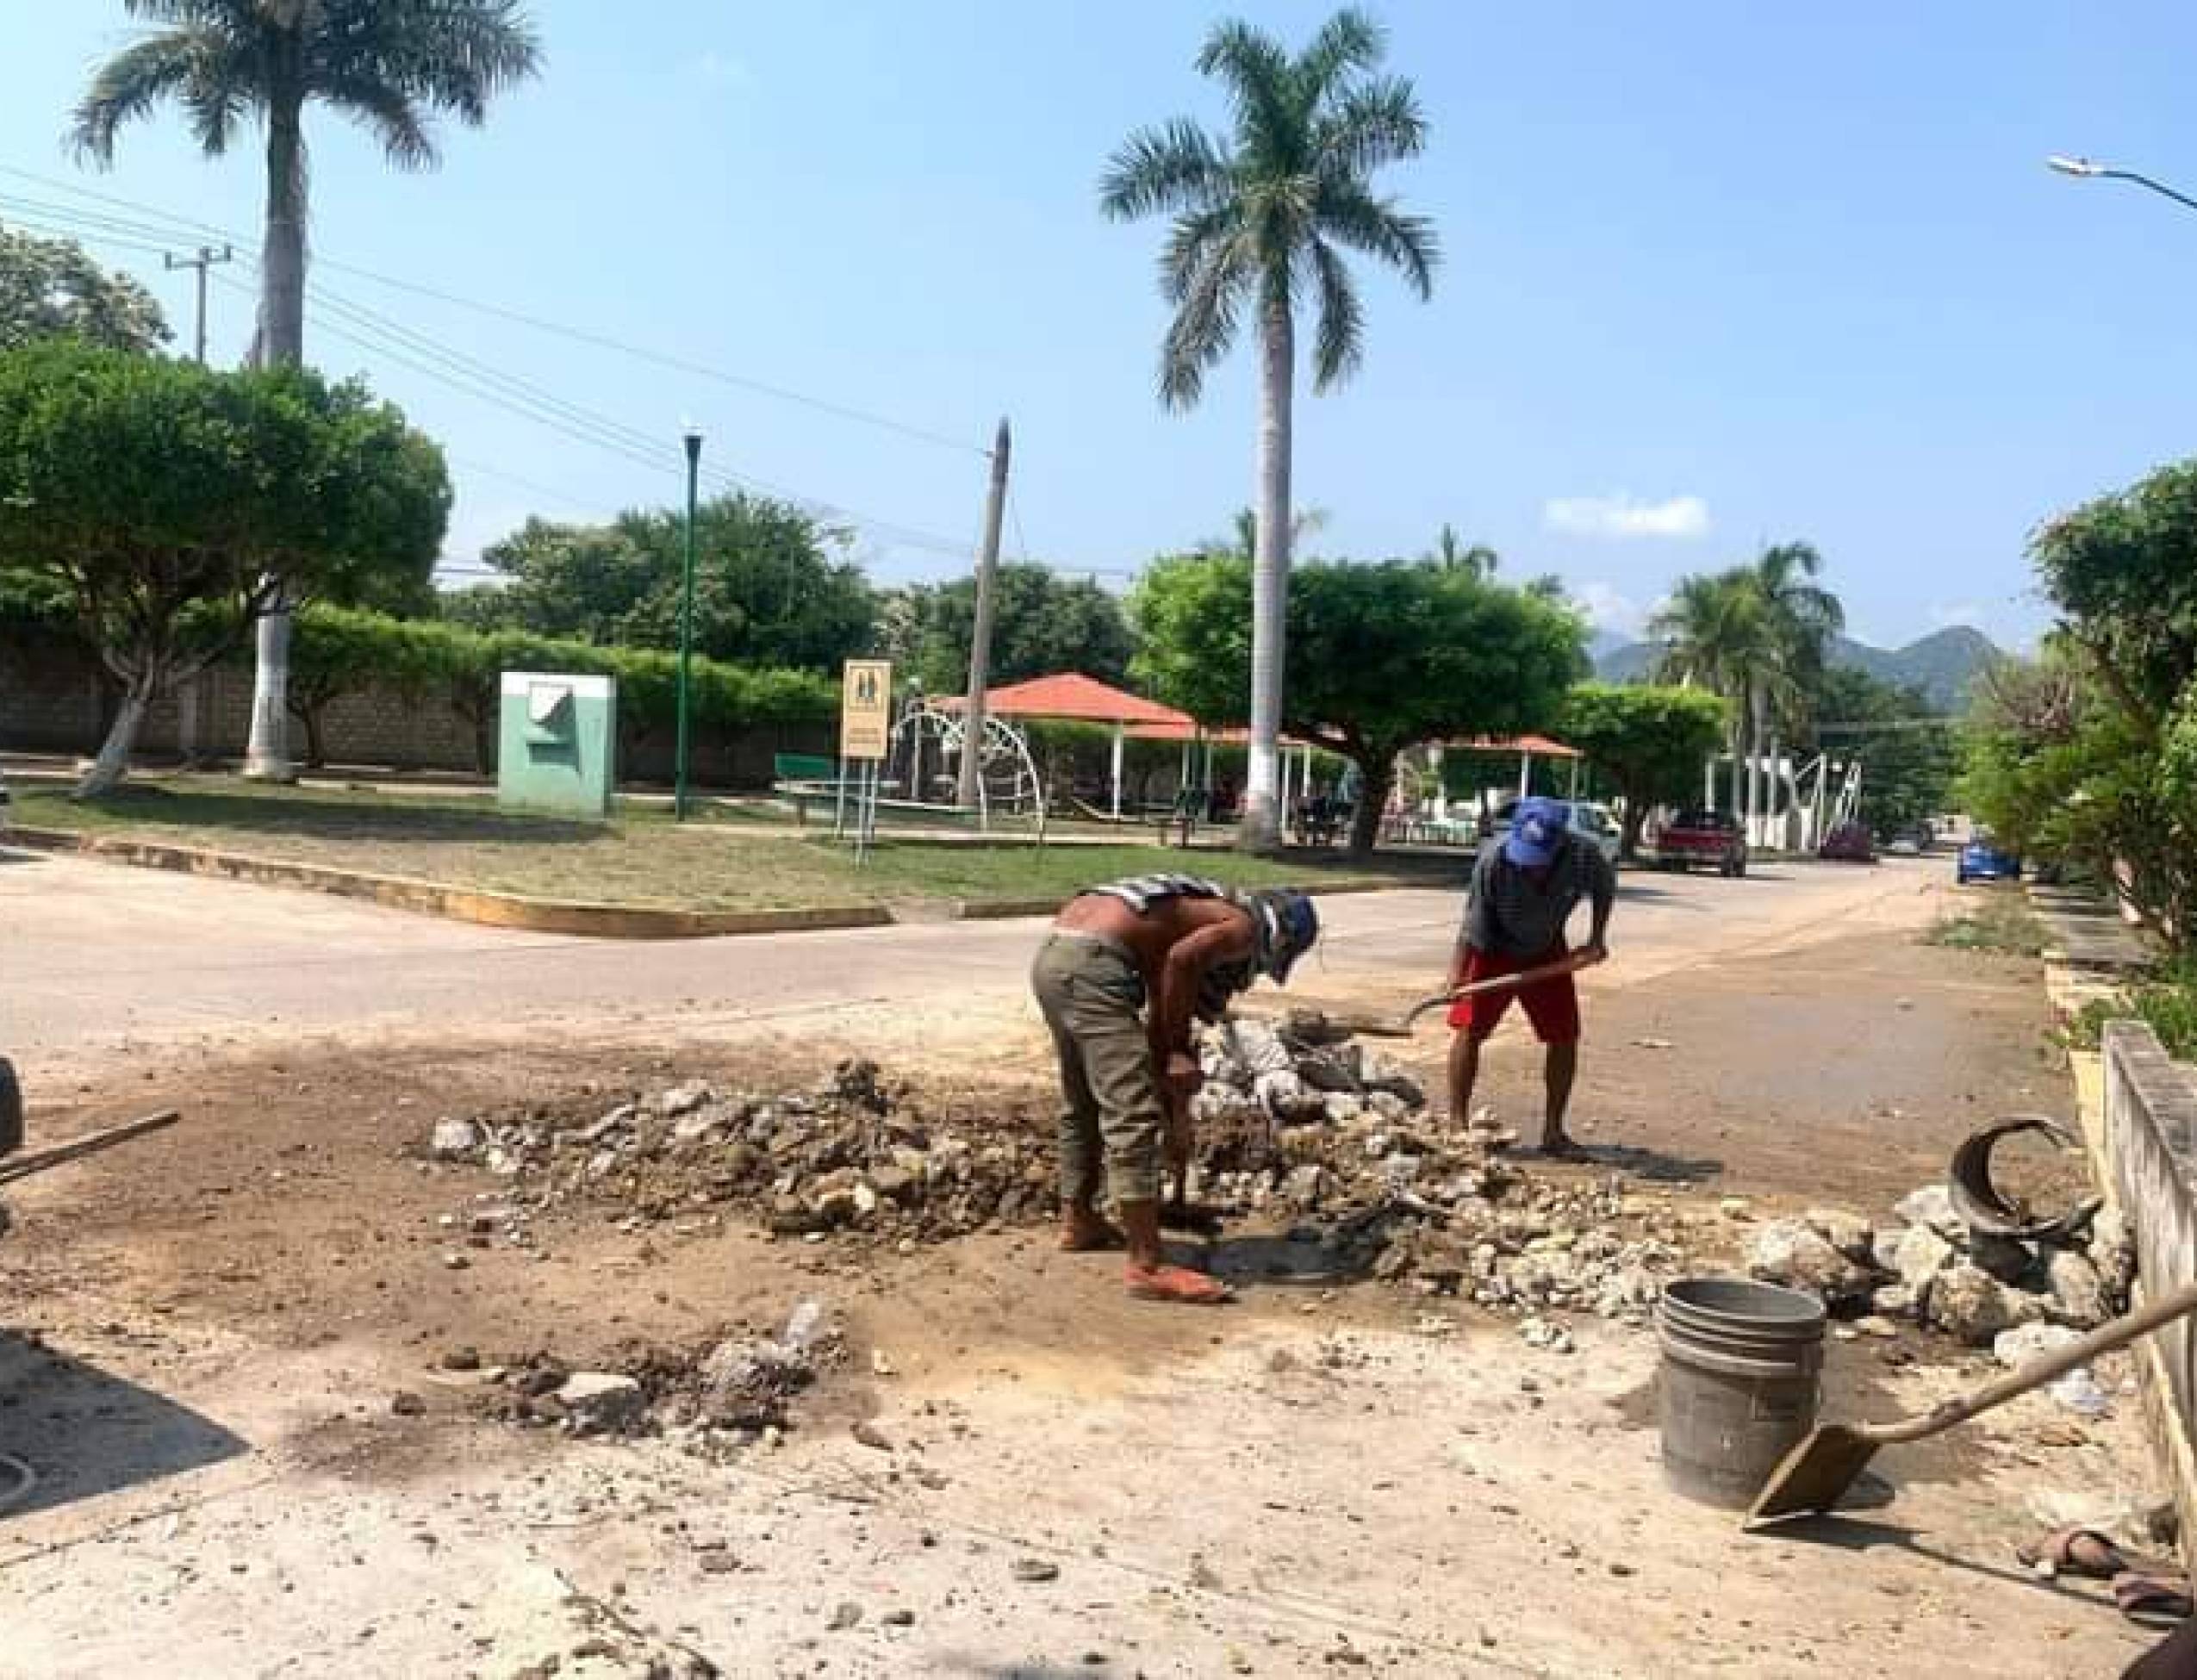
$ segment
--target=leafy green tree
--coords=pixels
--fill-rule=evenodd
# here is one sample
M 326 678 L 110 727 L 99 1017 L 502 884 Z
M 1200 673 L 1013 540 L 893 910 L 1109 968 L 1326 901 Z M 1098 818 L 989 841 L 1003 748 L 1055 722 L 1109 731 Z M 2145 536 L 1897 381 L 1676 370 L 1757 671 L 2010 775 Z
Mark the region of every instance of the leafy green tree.
M 152 27 L 98 67 L 74 115 L 72 136 L 80 157 L 109 165 L 120 128 L 171 100 L 179 106 L 202 152 L 209 158 L 226 156 L 249 118 L 265 124 L 266 176 L 260 305 L 254 360 L 276 366 L 302 363 L 308 199 L 304 108 L 317 101 L 367 128 L 397 168 L 423 171 L 440 162 L 437 115 L 479 127 L 495 95 L 535 75 L 541 59 L 536 34 L 519 0 L 122 0 L 126 14 Z M 254 774 L 286 776 L 285 706 L 289 619 L 281 598 L 260 622 L 250 758 Z
M 1036 563 L 1004 563 L 997 569 L 994 594 L 994 625 L 990 669 L 993 681 L 1001 685 L 1060 672 L 1079 672 L 1111 684 L 1125 681 L 1135 640 L 1121 601 L 1092 580 L 1067 578 Z M 894 637 L 907 674 L 931 694 L 959 694 L 966 688 L 974 617 L 974 581 L 959 580 L 939 586 L 918 586 L 903 592 L 909 625 Z
M 1646 684 L 1578 683 L 1566 694 L 1553 733 L 1583 754 L 1588 763 L 1614 784 L 1625 802 L 1621 854 L 1628 859 L 1635 856 L 1644 820 L 1655 806 L 1687 800 L 1699 786 L 1703 764 L 1724 738 L 1727 720 L 1727 704 L 1705 690 Z
M 1292 573 L 1288 604 L 1288 733 L 1349 759 L 1361 779 L 1350 845 L 1360 856 L 1374 846 L 1400 751 L 1428 741 L 1551 729 L 1569 685 L 1585 670 L 1583 623 L 1562 604 L 1429 563 L 1394 561 L 1369 566 L 1316 561 Z M 1241 723 L 1251 656 L 1248 611 L 1254 568 L 1233 556 L 1193 556 L 1161 561 L 1146 571 L 1131 603 L 1142 640 L 1134 669 L 1161 698 L 1214 726 Z
M 0 353 L 50 337 L 70 337 L 107 348 L 149 353 L 160 348 L 171 338 L 169 327 L 155 298 L 134 279 L 104 270 L 76 241 L 35 237 L 0 226 Z
M 725 663 L 836 671 L 841 660 L 868 648 L 874 636 L 876 601 L 859 567 L 834 557 L 846 537 L 787 502 L 733 493 L 705 502 L 698 508 L 694 646 L 702 656 Z M 609 644 L 674 649 L 678 645 L 684 541 L 684 511 L 629 511 L 607 526 L 534 521 L 484 552 L 483 558 L 511 580 L 496 589 L 470 592 L 459 610 L 469 622 Z
M 121 702 L 100 754 L 77 791 L 91 797 L 121 781 L 146 709 L 173 684 L 234 650 L 277 598 L 350 600 L 391 576 L 425 579 L 438 557 L 451 495 L 440 451 L 356 384 L 331 385 L 304 370 L 222 374 L 184 363 L 58 341 L 0 357 L 0 551 L 67 589 L 80 627 L 122 688 Z
M 1426 557 L 1447 569 L 1466 570 L 1484 578 L 1492 578 L 1499 568 L 1499 556 L 1492 547 L 1481 544 L 1466 544 L 1452 525 L 1444 523 L 1438 532 L 1435 546 Z
M 1213 28 L 1196 63 L 1229 95 L 1231 130 L 1214 135 L 1187 118 L 1136 132 L 1112 158 L 1100 184 L 1100 208 L 1112 219 L 1173 218 L 1161 262 L 1161 292 L 1174 313 L 1163 345 L 1159 390 L 1167 407 L 1186 408 L 1199 400 L 1207 372 L 1229 353 L 1246 313 L 1252 317 L 1260 352 L 1259 484 L 1248 683 L 1251 755 L 1242 843 L 1254 851 L 1279 845 L 1278 743 L 1284 710 L 1297 315 L 1300 300 L 1317 304 L 1312 362 L 1316 391 L 1335 388 L 1356 370 L 1364 355 L 1364 313 L 1343 252 L 1355 252 L 1398 271 L 1420 298 L 1428 297 L 1439 250 L 1433 226 L 1373 188 L 1376 172 L 1422 152 L 1428 128 L 1410 82 L 1381 72 L 1385 33 L 1361 11 L 1336 12 L 1298 54 L 1248 22 L 1224 22 Z

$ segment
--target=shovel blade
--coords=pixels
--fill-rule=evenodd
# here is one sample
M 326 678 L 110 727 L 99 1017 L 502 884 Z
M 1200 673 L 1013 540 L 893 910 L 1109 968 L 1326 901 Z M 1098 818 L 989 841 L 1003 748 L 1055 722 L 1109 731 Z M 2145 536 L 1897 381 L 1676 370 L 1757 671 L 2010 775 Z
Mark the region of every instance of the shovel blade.
M 1820 1427 L 1788 1453 L 1763 1486 L 1743 1521 L 1751 1528 L 1790 1517 L 1829 1512 L 1844 1497 L 1876 1453 L 1877 1441 L 1850 1428 L 1836 1424 Z

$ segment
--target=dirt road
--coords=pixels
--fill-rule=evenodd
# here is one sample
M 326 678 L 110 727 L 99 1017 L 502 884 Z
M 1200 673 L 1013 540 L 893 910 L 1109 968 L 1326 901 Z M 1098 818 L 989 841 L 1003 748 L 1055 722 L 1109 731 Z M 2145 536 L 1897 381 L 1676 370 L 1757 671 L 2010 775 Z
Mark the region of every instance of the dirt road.
M 234 1043 L 118 1064 L 90 1008 L 91 951 L 40 1020 L 33 1064 L 69 1092 L 53 1123 L 180 1100 L 187 1129 L 26 1190 L 0 1254 L 0 1447 L 37 1468 L 39 1488 L 0 1524 L 0 1674 L 260 1675 L 613 1675 L 700 1652 L 729 1675 L 1389 1675 L 2055 1677 L 2115 1673 L 2142 1641 L 2094 1598 L 2034 1582 L 2011 1550 L 2068 1500 L 2146 1493 L 2132 1399 L 2079 1426 L 2040 1398 L 1948 1447 L 1898 1455 L 1892 1504 L 1812 1536 L 1754 1539 L 1661 1489 L 1648 1399 L 1655 1349 L 1642 1330 L 1581 1319 L 1572 1353 L 1529 1347 L 1505 1321 L 1378 1284 L 1273 1277 L 1232 1241 L 1211 1252 L 1246 1294 L 1225 1313 L 1171 1312 L 1126 1302 L 1105 1257 L 1061 1257 L 1038 1228 L 1007 1229 L 911 1253 L 769 1239 L 740 1222 L 625 1223 L 576 1208 L 544 1223 L 534 1247 L 458 1247 L 466 1212 L 495 1182 L 414 1154 L 436 1117 L 620 1093 L 676 1077 L 811 1082 L 838 1045 L 866 1048 L 1003 1126 L 1042 1123 L 1042 1060 L 1017 987 L 1030 930 L 980 926 L 632 953 L 408 923 L 310 986 L 289 969 L 320 900 L 240 911 L 199 947 L 165 928 Z M 1643 1197 L 1669 1201 L 1707 1266 L 1746 1239 L 1721 1198 L 1745 1197 L 1749 1217 L 1826 1200 L 1881 1216 L 1980 1113 L 2067 1103 L 2038 1042 L 2044 1011 L 2032 966 L 1921 947 L 1927 876 L 1897 868 L 1755 883 L 1648 881 L 1620 913 L 1618 961 L 1596 977 L 1578 1119 Z M 775 1324 L 807 1298 L 846 1328 L 849 1353 L 781 1445 L 709 1463 L 667 1440 L 578 1441 L 483 1419 L 464 1378 L 432 1368 L 460 1344 L 503 1363 L 547 1347 L 575 1363 Z M 1307 992 L 1387 1003 L 1440 962 L 1454 907 L 1428 896 L 1335 901 L 1335 940 Z M 1930 1400 L 1981 1366 L 1914 1333 L 1832 1347 L 1833 1405 L 1878 1416 Z M 1508 1029 L 1491 1055 L 1488 1094 L 1507 1117 L 1531 1110 L 1533 1048 Z M 207 1030 L 160 998 L 157 961 L 123 983 L 134 1036 Z M 279 988 L 337 998 L 310 1036 L 269 1045 L 259 1013 Z M 619 983 L 636 1013 L 574 1028 L 575 972 Z M 850 961 L 896 1005 L 821 1008 L 833 969 Z M 528 1012 L 495 1031 L 489 985 L 524 971 Z M 29 895 L 41 946 L 63 949 L 71 914 Z M 946 967 L 924 981 L 919 937 L 937 936 Z M 8 1008 L 27 998 L 10 941 Z

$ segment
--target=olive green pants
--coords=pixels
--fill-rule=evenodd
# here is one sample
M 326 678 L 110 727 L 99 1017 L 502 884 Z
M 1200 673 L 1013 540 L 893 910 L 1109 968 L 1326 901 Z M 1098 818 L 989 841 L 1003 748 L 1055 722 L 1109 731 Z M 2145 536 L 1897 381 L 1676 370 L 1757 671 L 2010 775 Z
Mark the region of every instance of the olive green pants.
M 1061 1194 L 1068 1205 L 1086 1204 L 1096 1197 L 1102 1172 L 1115 1202 L 1156 1200 L 1160 1195 L 1165 1115 L 1142 1011 L 1146 1000 L 1142 979 L 1131 953 L 1111 939 L 1056 930 L 1039 950 L 1031 972 L 1033 989 L 1055 1044 L 1064 1106 L 1060 1128 Z

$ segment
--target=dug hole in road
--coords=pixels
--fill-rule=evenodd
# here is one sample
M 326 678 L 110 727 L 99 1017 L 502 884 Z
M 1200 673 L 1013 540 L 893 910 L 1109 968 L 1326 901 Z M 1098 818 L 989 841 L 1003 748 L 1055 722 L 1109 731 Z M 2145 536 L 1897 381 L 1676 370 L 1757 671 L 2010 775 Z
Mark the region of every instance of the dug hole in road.
M 112 1158 L 27 1183 L 0 1254 L 0 1441 L 38 1480 L 0 1520 L 0 1672 L 28 1675 L 2113 1675 L 2147 1643 L 2097 1595 L 2034 1578 L 2013 1547 L 2089 1499 L 2138 1509 L 2153 1486 L 2124 1360 L 2101 1363 L 2110 1414 L 2082 1420 L 2036 1395 L 1941 1441 L 1884 1454 L 1892 1500 L 1829 1529 L 1757 1537 L 1661 1484 L 1646 1303 L 1659 1277 L 1732 1269 L 1764 1223 L 1825 1205 L 1882 1222 L 1980 1121 L 2022 1109 L 2069 1113 L 2035 964 L 1921 943 L 1947 895 L 1925 867 L 1847 872 L 1780 866 L 1741 880 L 1628 881 L 1612 966 L 1590 976 L 1577 1133 L 1604 1156 L 1584 1167 L 1509 1161 L 1397 1094 L 1437 1080 L 1443 1035 L 1429 1024 L 1335 1118 L 1285 1127 L 1291 1160 L 1217 1123 L 1203 1182 L 1239 1209 L 1205 1257 L 1240 1285 L 1238 1305 L 1203 1312 L 1128 1301 L 1114 1257 L 1061 1255 L 1050 1242 L 1050 1059 L 1020 979 L 1039 925 L 894 930 L 844 1009 L 829 1006 L 812 938 L 637 953 L 432 936 L 436 988 L 472 962 L 473 1001 L 403 1011 L 401 962 L 346 1019 L 268 1025 L 241 976 L 278 992 L 286 970 L 241 949 L 208 989 L 236 1002 L 213 1027 L 118 980 L 103 1020 L 49 1003 L 29 1061 L 40 1136 L 172 1104 L 185 1124 Z M 1401 893 L 1335 905 L 1334 940 L 1285 1002 L 1381 1010 L 1422 991 L 1453 926 L 1454 903 Z M 1827 1417 L 1917 1410 L 1995 1367 L 1940 1334 L 1908 1325 L 1830 1345 Z M 1502 1125 L 1533 1129 L 1539 1054 L 1514 1022 L 1493 1042 L 1482 1091 Z M 618 1012 L 588 1014 L 556 973 L 616 961 L 629 978 Z M 526 1010 L 490 1011 L 531 950 Z

